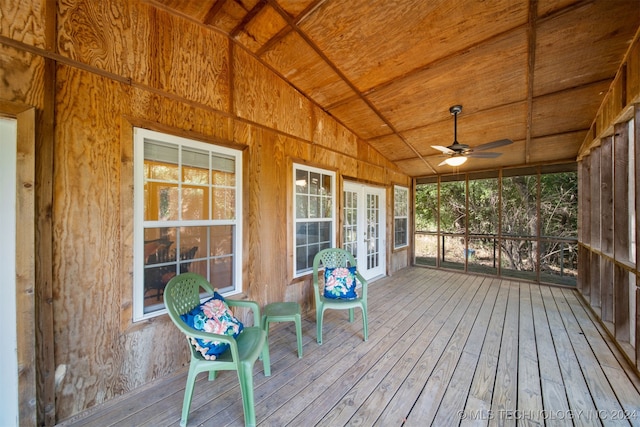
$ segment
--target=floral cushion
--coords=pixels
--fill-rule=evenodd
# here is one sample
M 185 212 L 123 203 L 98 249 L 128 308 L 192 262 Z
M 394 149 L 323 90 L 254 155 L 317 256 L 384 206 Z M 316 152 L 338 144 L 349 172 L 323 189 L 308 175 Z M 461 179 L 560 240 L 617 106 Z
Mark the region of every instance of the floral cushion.
M 325 268 L 325 278 L 324 295 L 326 298 L 337 299 L 353 299 L 358 298 L 355 289 L 357 284 L 356 275 L 356 266 L 348 267 Z
M 243 328 L 243 324 L 235 317 L 220 294 L 214 291 L 214 296 L 193 309 L 188 313 L 181 315 L 182 320 L 191 327 L 199 331 L 237 337 Z M 208 360 L 214 360 L 228 349 L 229 345 L 222 342 L 191 338 L 191 342 L 197 351 L 201 353 L 204 358 Z

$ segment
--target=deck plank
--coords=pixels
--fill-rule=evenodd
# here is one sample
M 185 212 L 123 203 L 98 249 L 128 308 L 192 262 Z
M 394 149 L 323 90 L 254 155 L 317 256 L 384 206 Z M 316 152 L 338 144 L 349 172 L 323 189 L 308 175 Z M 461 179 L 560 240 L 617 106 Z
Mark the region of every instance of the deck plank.
M 539 285 L 531 289 L 531 301 L 533 312 L 533 318 L 536 340 L 536 348 L 537 350 L 542 398 L 544 405 L 544 410 L 551 414 L 570 414 L 570 409 L 565 388 L 562 379 L 562 375 L 552 336 L 548 318 L 545 309 Z M 543 417 L 544 413 L 540 413 L 538 418 L 543 418 L 547 426 L 554 426 L 561 427 L 567 425 L 567 420 L 556 417 Z
M 411 267 L 370 284 L 369 339 L 363 342 L 361 314 L 357 312 L 353 323 L 348 322 L 346 311 L 326 311 L 322 345 L 316 344 L 315 313 L 303 313 L 303 359 L 298 359 L 293 322 L 273 324 L 269 333 L 273 376 L 265 378 L 260 360 L 254 367 L 254 389 L 259 426 L 368 426 L 543 425 L 548 426 L 627 425 L 640 426 L 640 378 L 596 318 L 574 290 L 549 287 L 507 279 L 467 275 L 457 272 Z M 176 426 L 179 422 L 187 371 L 185 366 L 173 374 L 61 422 L 58 426 Z M 241 398 L 236 373 L 227 371 L 210 383 L 204 374 L 198 377 L 188 426 L 244 426 Z
M 596 408 L 583 375 L 568 334 L 561 316 L 556 300 L 554 299 L 550 288 L 540 288 L 546 313 L 551 331 L 552 338 L 556 352 L 561 373 L 561 377 L 567 396 L 569 407 L 573 414 L 586 414 L 577 419 L 576 425 L 593 426 L 602 425 L 597 418 L 592 415 L 596 413 Z
M 422 390 L 420 395 L 407 419 L 409 424 L 417 424 L 421 419 L 428 423 L 432 423 L 445 393 L 450 385 L 451 380 L 460 361 L 464 347 L 489 289 L 490 279 L 484 279 L 478 283 L 478 287 L 469 305 L 465 308 L 459 321 L 437 363 Z
M 544 425 L 544 420 L 541 415 L 543 407 L 538 356 L 536 344 L 536 340 L 531 293 L 531 285 L 524 283 L 519 283 L 520 290 L 519 342 L 518 354 L 517 407 L 518 411 L 517 418 L 527 420 L 527 425 Z
M 489 419 L 493 416 L 491 409 L 499 355 L 509 290 L 508 284 L 498 279 L 494 279 L 493 284 L 498 287 L 498 294 L 496 299 L 488 328 L 474 375 L 469 393 L 463 413 L 464 417 L 460 425 L 488 425 Z
M 488 330 L 489 324 L 498 293 L 499 287 L 493 280 L 487 278 L 489 287 L 488 291 L 483 300 L 481 309 L 476 318 L 472 329 L 463 349 L 462 354 L 454 372 L 449 385 L 441 402 L 433 422 L 437 426 L 446 426 L 455 425 L 463 419 L 464 413 L 462 409 L 465 405 L 474 375 L 477 368 L 484 341 Z
M 515 425 L 516 420 L 515 413 L 517 407 L 518 364 L 519 324 L 519 310 L 520 302 L 519 287 L 517 282 L 506 282 L 509 290 L 501 343 L 495 380 L 491 408 L 492 417 L 489 421 L 489 426 L 496 425 L 506 426 Z
M 402 370 L 395 369 L 387 375 L 382 385 L 374 392 L 356 415 L 357 419 L 365 425 L 377 425 L 381 426 L 398 425 L 404 422 L 411 412 L 425 385 L 460 319 L 476 294 L 477 287 L 473 284 L 476 279 L 460 287 L 458 292 L 444 304 L 430 323 L 415 341 L 423 344 L 412 347 L 410 358 L 404 357 L 398 362 Z M 385 394 L 385 399 L 377 402 L 373 398 Z M 388 390 L 394 390 L 392 395 Z

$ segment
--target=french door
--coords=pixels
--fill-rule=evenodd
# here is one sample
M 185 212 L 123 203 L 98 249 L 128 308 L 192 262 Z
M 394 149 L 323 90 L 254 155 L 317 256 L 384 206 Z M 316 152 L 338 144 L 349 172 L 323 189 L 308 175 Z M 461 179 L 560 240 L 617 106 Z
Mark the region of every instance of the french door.
M 350 251 L 356 259 L 358 270 L 367 280 L 386 274 L 386 264 L 385 193 L 385 188 L 369 186 L 345 180 L 344 185 L 343 225 L 343 248 Z

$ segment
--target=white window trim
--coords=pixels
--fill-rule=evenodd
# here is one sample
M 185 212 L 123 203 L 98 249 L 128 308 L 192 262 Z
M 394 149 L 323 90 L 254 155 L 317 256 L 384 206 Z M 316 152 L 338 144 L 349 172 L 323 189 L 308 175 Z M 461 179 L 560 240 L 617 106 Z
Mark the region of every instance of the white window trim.
M 331 223 L 331 240 L 334 247 L 336 246 L 336 216 L 337 210 L 336 187 L 336 172 L 309 166 L 301 164 L 293 163 L 292 176 L 293 185 L 292 189 L 293 195 L 293 226 L 292 235 L 293 261 L 292 265 L 293 273 L 293 277 L 296 278 L 308 275 L 312 273 L 312 269 L 309 269 L 298 272 L 297 269 L 297 226 L 299 222 L 297 217 L 296 178 L 296 170 L 304 170 L 308 172 L 313 172 L 331 176 L 332 180 L 331 185 L 332 202 L 331 219 L 326 221 Z M 314 222 L 318 219 L 308 219 L 308 221 L 299 221 L 301 222 Z
M 400 249 L 405 248 L 409 246 L 409 188 L 404 186 L 394 185 L 394 203 L 393 210 L 394 214 L 393 231 L 393 241 L 394 249 Z M 395 232 L 395 219 L 406 219 L 407 229 L 405 230 L 406 236 L 404 244 L 397 245 L 396 241 Z M 396 198 L 396 191 L 402 191 L 406 193 L 406 216 L 396 216 L 395 211 L 397 201 Z
M 133 215 L 133 321 L 137 322 L 168 313 L 165 308 L 148 313 L 144 313 L 144 258 L 144 233 L 145 225 L 154 226 L 179 226 L 184 221 L 144 221 L 144 140 L 148 139 L 176 144 L 227 155 L 235 157 L 236 193 L 235 220 L 202 220 L 188 221 L 190 225 L 196 226 L 223 225 L 234 225 L 236 229 L 233 245 L 234 249 L 234 261 L 233 272 L 235 280 L 233 291 L 222 293 L 226 296 L 242 293 L 242 246 L 241 242 L 242 230 L 242 191 L 242 152 L 238 150 L 141 128 L 134 127 L 134 167 L 133 180 L 134 184 Z

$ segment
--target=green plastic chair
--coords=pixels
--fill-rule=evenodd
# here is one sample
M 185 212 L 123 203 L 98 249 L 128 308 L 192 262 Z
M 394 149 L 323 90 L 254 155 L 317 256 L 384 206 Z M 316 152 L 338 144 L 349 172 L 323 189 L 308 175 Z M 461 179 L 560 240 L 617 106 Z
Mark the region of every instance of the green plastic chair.
M 170 318 L 174 323 L 186 336 L 191 355 L 180 424 L 182 427 L 186 426 L 191 403 L 194 386 L 197 375 L 202 372 L 208 372 L 210 381 L 214 380 L 217 371 L 228 370 L 236 370 L 240 385 L 242 397 L 245 422 L 246 426 L 256 426 L 254 403 L 253 376 L 253 367 L 257 358 L 262 357 L 265 376 L 270 376 L 270 359 L 266 332 L 260 327 L 260 311 L 259 306 L 256 302 L 225 299 L 229 307 L 246 307 L 252 310 L 254 318 L 254 327 L 245 327 L 236 339 L 231 336 L 208 333 L 196 330 L 187 325 L 179 316 L 189 312 L 201 303 L 200 288 L 213 295 L 214 290 L 212 286 L 204 277 L 191 272 L 187 272 L 174 277 L 168 282 L 164 291 L 164 299 Z M 215 360 L 206 360 L 189 342 L 190 337 L 229 343 L 229 349 Z
M 324 280 L 321 288 L 319 282 L 319 271 L 323 268 L 330 268 L 356 266 L 355 260 L 353 256 L 349 251 L 339 248 L 329 248 L 319 251 L 314 258 L 313 269 L 313 282 L 316 310 L 317 332 L 317 340 L 318 344 L 322 344 L 322 329 L 324 310 L 331 309 L 349 310 L 349 322 L 353 322 L 354 318 L 354 308 L 359 307 L 362 311 L 364 340 L 368 340 L 367 313 L 367 291 L 368 283 L 357 270 L 356 277 L 361 286 L 358 298 L 349 300 L 343 299 L 333 299 L 324 297 Z

